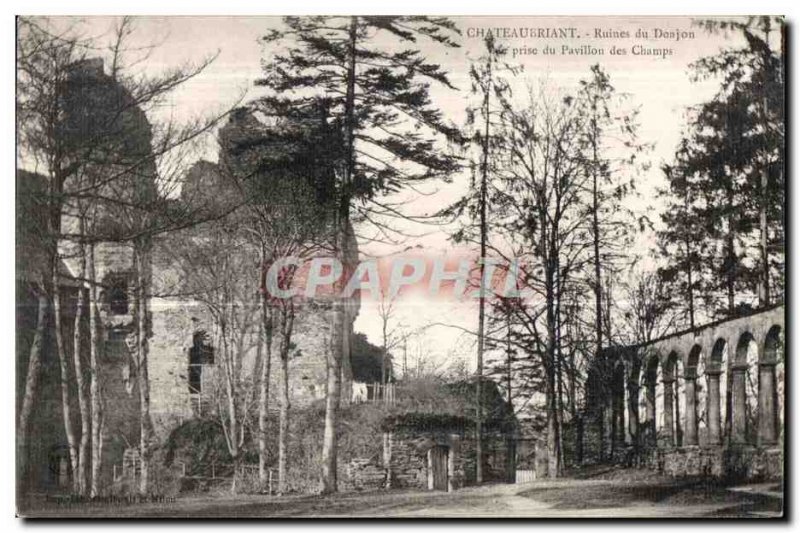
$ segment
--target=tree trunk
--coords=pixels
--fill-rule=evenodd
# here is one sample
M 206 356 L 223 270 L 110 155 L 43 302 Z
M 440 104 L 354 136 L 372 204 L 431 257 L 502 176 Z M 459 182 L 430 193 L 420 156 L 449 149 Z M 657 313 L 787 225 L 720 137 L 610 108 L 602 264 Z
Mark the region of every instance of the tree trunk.
M 76 482 L 79 494 L 85 495 L 87 486 L 87 476 L 88 456 L 90 444 L 91 426 L 89 407 L 86 395 L 86 389 L 82 361 L 82 326 L 85 304 L 85 297 L 83 282 L 87 274 L 86 245 L 79 243 L 80 257 L 79 278 L 81 282 L 77 296 L 76 313 L 74 318 L 73 341 L 73 359 L 76 378 L 81 424 L 81 435 L 78 453 L 78 469 L 76 473 Z M 80 226 L 83 235 L 84 223 L 81 219 Z
M 341 398 L 341 380 L 342 366 L 347 341 L 346 336 L 349 331 L 346 304 L 341 296 L 343 284 L 341 278 L 335 284 L 336 292 L 333 310 L 333 323 L 327 371 L 326 411 L 322 455 L 322 469 L 320 490 L 323 494 L 335 492 L 337 488 L 337 421 Z M 352 16 L 350 25 L 348 43 L 346 89 L 344 117 L 344 140 L 346 148 L 345 172 L 342 181 L 339 201 L 334 228 L 335 232 L 335 251 L 342 264 L 346 265 L 345 248 L 348 237 L 347 231 L 349 218 L 352 182 L 355 168 L 355 88 L 358 17 Z
M 228 341 L 228 331 L 226 325 L 221 325 L 220 329 L 223 345 L 223 351 L 225 370 L 225 396 L 228 421 L 227 428 L 227 438 L 229 451 L 234 465 L 233 478 L 231 486 L 231 492 L 235 494 L 237 487 L 237 478 L 240 446 L 239 437 L 240 431 L 236 398 L 237 393 L 235 383 L 237 373 L 235 359 L 232 357 L 230 345 Z
M 759 287 L 758 294 L 760 307 L 768 306 L 770 302 L 769 263 L 767 208 L 768 202 L 768 182 L 769 154 L 767 144 L 767 140 L 769 129 L 769 108 L 767 92 L 765 90 L 762 100 L 762 109 L 765 143 L 762 157 L 760 173 L 760 187 L 759 220 L 761 266 L 759 276 Z M 765 76 L 768 63 L 769 47 L 769 35 L 771 30 L 769 18 L 765 22 L 764 33 L 765 45 L 764 56 Z
M 261 367 L 259 394 L 259 419 L 258 423 L 259 429 L 258 443 L 259 449 L 259 479 L 262 487 L 268 485 L 267 454 L 268 406 L 271 368 L 271 355 L 273 328 L 272 315 L 269 307 L 268 296 L 265 289 L 262 295 L 261 309 L 262 327 L 265 335 L 264 344 L 264 356 Z
M 28 436 L 31 416 L 41 373 L 41 356 L 47 319 L 48 299 L 43 287 L 39 286 L 37 290 L 37 318 L 36 327 L 29 351 L 29 356 L 23 398 L 16 430 L 17 442 L 16 456 L 17 460 L 17 472 L 18 494 L 24 493 L 28 485 Z
M 278 493 L 283 494 L 286 490 L 286 469 L 288 445 L 289 421 L 290 412 L 289 375 L 288 362 L 292 336 L 294 319 L 294 309 L 292 301 L 288 301 L 284 305 L 281 328 L 282 337 L 280 358 L 281 362 L 282 384 L 279 426 L 278 480 Z
M 143 496 L 149 492 L 150 476 L 150 443 L 152 439 L 153 428 L 150 413 L 149 378 L 148 360 L 149 354 L 149 338 L 150 332 L 149 301 L 150 271 L 149 242 L 141 242 L 136 244 L 136 271 L 137 278 L 136 282 L 138 306 L 137 321 L 138 364 L 137 373 L 140 402 L 140 451 L 141 471 L 139 491 Z
M 561 467 L 560 462 L 560 447 L 556 408 L 556 397 L 554 383 L 554 373 L 551 363 L 547 371 L 546 401 L 547 405 L 547 443 L 548 465 L 548 477 L 553 478 L 557 478 L 560 474 Z
M 686 245 L 687 251 L 687 286 L 688 288 L 687 293 L 689 314 L 690 328 L 694 330 L 695 324 L 694 298 L 693 273 L 691 263 L 690 245 L 687 239 Z
M 577 405 L 577 388 L 576 384 L 577 376 L 577 370 L 575 360 L 575 350 L 571 349 L 569 357 L 569 393 L 571 418 L 575 427 L 574 433 L 575 463 L 579 465 L 583 463 L 583 420 L 582 416 L 579 412 Z
M 595 306 L 596 315 L 595 320 L 595 331 L 596 351 L 595 356 L 599 356 L 602 350 L 602 290 L 601 267 L 600 250 L 599 205 L 599 196 L 597 171 L 596 167 L 598 163 L 596 136 L 596 117 L 593 120 L 593 137 L 592 141 L 593 157 L 593 170 L 592 174 L 593 190 L 592 222 L 593 240 L 593 258 L 595 279 L 594 280 Z
M 684 238 L 686 260 L 687 292 L 686 296 L 688 300 L 688 306 L 690 329 L 694 329 L 695 320 L 694 299 L 694 287 L 692 261 L 692 248 L 689 235 Z M 691 204 L 687 188 L 684 193 L 684 204 L 685 212 L 688 213 L 691 208 Z
M 482 393 L 483 364 L 485 343 L 484 335 L 485 323 L 485 314 L 484 279 L 487 241 L 487 185 L 490 143 L 489 145 L 490 125 L 490 99 L 492 88 L 492 54 L 490 50 L 487 61 L 488 85 L 485 89 L 484 100 L 484 134 L 482 150 L 481 179 L 479 195 L 480 223 L 480 232 L 479 303 L 477 355 L 476 415 L 476 482 L 479 484 L 483 482 L 483 449 L 482 420 L 483 416 Z
M 381 388 L 382 394 L 385 400 L 386 393 L 385 389 L 386 389 L 387 378 L 386 373 L 387 343 L 388 345 L 387 334 L 387 328 L 388 316 L 384 316 L 382 319 L 382 347 L 381 370 Z
M 67 355 L 64 343 L 62 324 L 62 309 L 58 268 L 60 260 L 56 252 L 52 266 L 52 293 L 56 347 L 59 360 L 60 378 L 60 385 L 64 426 L 69 452 L 73 475 L 79 470 L 78 445 L 73 426 L 70 402 L 68 364 Z M 77 483 L 77 478 L 73 477 L 74 492 L 80 492 Z
M 91 485 L 90 494 L 93 498 L 99 496 L 100 492 L 102 457 L 102 402 L 100 382 L 100 368 L 98 351 L 99 347 L 98 337 L 97 308 L 97 290 L 95 266 L 94 245 L 89 244 L 88 251 L 89 311 L 90 347 L 90 369 L 91 375 L 90 388 L 91 412 L 92 420 L 91 427 L 92 441 L 91 445 L 92 449 Z
M 327 364 L 327 375 L 326 408 L 322 455 L 322 473 L 320 490 L 322 494 L 335 493 L 337 489 L 337 427 L 341 393 L 342 358 L 344 353 L 345 317 L 344 309 L 337 309 L 344 306 L 344 301 L 334 301 L 333 324 L 331 335 L 331 347 L 328 353 Z
M 545 260 L 546 323 L 547 334 L 546 349 L 546 385 L 548 474 L 549 478 L 557 478 L 561 473 L 561 455 L 560 430 L 558 422 L 557 390 L 556 383 L 556 359 L 557 351 L 555 301 L 555 274 L 558 268 L 555 256 L 557 249 L 552 241 L 548 242 L 544 228 L 542 232 L 543 249 L 547 249 Z
M 558 336 L 556 355 L 556 404 L 558 431 L 558 435 L 562 435 L 564 426 L 563 415 L 564 410 L 563 403 L 563 390 L 560 345 L 560 330 Z M 564 466 L 565 463 L 563 446 L 559 445 L 559 463 Z
M 734 202 L 732 185 L 728 181 L 727 190 L 728 224 L 726 239 L 727 261 L 727 268 L 725 273 L 728 307 L 729 314 L 733 316 L 735 309 L 735 291 L 736 269 L 736 258 L 734 236 Z
M 284 494 L 286 490 L 286 470 L 290 404 L 289 388 L 288 353 L 281 353 L 281 360 L 282 385 L 281 398 L 279 428 L 278 470 L 278 494 Z

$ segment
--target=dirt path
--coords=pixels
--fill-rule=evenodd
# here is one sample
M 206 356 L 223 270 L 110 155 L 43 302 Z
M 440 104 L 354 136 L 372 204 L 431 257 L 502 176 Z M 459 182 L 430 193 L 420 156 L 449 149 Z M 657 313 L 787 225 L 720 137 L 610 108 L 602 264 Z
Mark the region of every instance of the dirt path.
M 783 499 L 746 490 L 733 490 L 700 482 L 679 482 L 666 479 L 649 479 L 565 479 L 513 485 L 503 484 L 466 488 L 450 493 L 411 490 L 340 494 L 324 497 L 313 496 L 269 497 L 253 495 L 208 495 L 179 497 L 175 502 L 120 505 L 85 504 L 69 506 L 51 504 L 38 506 L 36 511 L 24 513 L 28 516 L 197 518 L 202 517 L 250 518 L 267 517 L 297 518 L 326 517 L 432 517 L 446 518 L 491 517 L 546 517 L 550 518 L 621 517 L 655 517 L 668 518 L 745 516 L 754 517 L 779 515 Z

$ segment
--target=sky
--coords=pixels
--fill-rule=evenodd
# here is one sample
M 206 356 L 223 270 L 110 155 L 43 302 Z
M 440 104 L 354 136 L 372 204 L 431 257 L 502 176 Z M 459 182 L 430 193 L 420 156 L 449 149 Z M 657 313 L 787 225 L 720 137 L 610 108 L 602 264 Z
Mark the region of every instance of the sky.
M 509 48 L 509 62 L 524 67 L 514 83 L 516 98 L 523 98 L 527 86 L 538 87 L 543 84 L 553 91 L 573 91 L 594 63 L 601 63 L 618 92 L 628 94 L 627 106 L 639 108 L 639 140 L 654 146 L 647 156 L 652 166 L 637 176 L 640 196 L 629 200 L 629 206 L 639 213 L 655 216 L 663 206 L 654 198 L 657 188 L 665 184 L 659 165 L 670 160 L 685 124 L 685 109 L 713 97 L 717 84 L 716 80 L 693 83 L 688 66 L 699 58 L 717 53 L 722 48 L 740 45 L 738 36 L 710 35 L 692 25 L 692 19 L 683 17 L 457 17 L 453 18 L 462 32 L 462 48 L 455 49 L 424 43 L 420 46 L 428 59 L 441 65 L 459 91 L 433 86 L 430 94 L 437 108 L 458 125 L 464 121 L 469 94 L 468 70 L 471 59 L 481 56 L 481 33 L 496 28 L 499 41 Z M 131 40 L 135 45 L 158 44 L 139 68 L 150 74 L 218 54 L 213 63 L 201 74 L 177 90 L 168 104 L 156 111 L 183 119 L 224 109 L 241 99 L 257 98 L 259 90 L 254 86 L 271 51 L 259 41 L 269 29 L 281 26 L 279 17 L 145 17 L 136 19 L 136 31 Z M 474 368 L 475 353 L 474 332 L 477 325 L 477 304 L 473 301 L 430 299 L 418 294 L 399 299 L 390 329 L 419 332 L 407 343 L 409 367 L 422 356 L 430 367 L 445 368 L 459 358 Z M 454 253 L 447 229 L 404 222 L 401 229 L 420 236 L 394 245 L 361 243 L 361 254 L 372 257 L 390 256 L 408 247 L 421 247 L 431 258 Z M 460 175 L 449 184 L 426 184 L 423 195 L 409 190 L 388 200 L 403 202 L 405 212 L 418 215 L 432 213 L 461 196 L 466 190 L 468 176 Z M 381 323 L 372 301 L 364 300 L 355 327 L 376 344 L 381 343 Z M 80 30 L 103 41 L 116 20 L 105 16 L 76 19 L 55 19 L 54 24 L 76 24 Z M 645 256 L 652 242 L 652 234 L 639 237 L 634 252 Z M 635 55 L 639 48 L 672 50 L 669 55 Z M 214 143 L 209 142 L 204 158 L 216 159 Z M 575 37 L 548 36 L 562 27 Z M 577 54 L 593 48 L 604 48 L 604 55 Z M 611 47 L 626 51 L 625 55 L 611 54 Z M 551 46 L 556 54 L 544 54 L 544 46 Z M 636 37 L 640 30 L 647 31 L 647 37 Z

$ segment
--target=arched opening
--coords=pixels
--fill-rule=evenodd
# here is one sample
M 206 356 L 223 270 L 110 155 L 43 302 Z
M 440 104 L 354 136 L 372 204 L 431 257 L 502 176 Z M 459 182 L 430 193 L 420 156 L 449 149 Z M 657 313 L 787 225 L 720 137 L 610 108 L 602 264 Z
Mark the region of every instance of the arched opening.
M 640 415 L 643 425 L 643 432 L 645 439 L 645 443 L 649 445 L 656 445 L 658 432 L 663 422 L 660 422 L 659 404 L 663 406 L 661 398 L 659 398 L 659 382 L 661 381 L 659 361 L 657 355 L 652 355 L 647 361 L 642 375 L 640 411 Z
M 682 445 L 697 445 L 700 441 L 700 426 L 701 412 L 705 403 L 705 388 L 698 378 L 704 369 L 699 368 L 703 365 L 701 356 L 702 348 L 698 345 L 694 345 L 689 353 L 684 373 L 683 386 L 684 409 L 680 424 L 683 429 L 683 440 Z
M 718 339 L 713 346 L 710 356 L 705 363 L 704 373 L 706 390 L 703 415 L 705 430 L 705 440 L 702 444 L 721 444 L 727 434 L 729 405 L 728 368 L 728 353 L 727 342 L 723 339 Z
M 114 272 L 105 276 L 102 283 L 103 290 L 101 291 L 100 298 L 103 303 L 106 310 L 110 315 L 125 315 L 129 313 L 129 274 L 124 272 Z
M 781 326 L 774 325 L 769 330 L 765 338 L 764 347 L 758 369 L 759 380 L 758 403 L 759 422 L 758 431 L 758 444 L 774 444 L 783 439 L 784 370 L 784 345 Z
M 781 326 L 776 325 L 771 327 L 766 336 L 763 357 L 763 362 L 772 362 L 776 363 L 783 362 L 784 356 L 783 352 L 784 348 L 783 333 Z
M 641 395 L 641 365 L 638 358 L 634 358 L 630 363 L 629 373 L 626 377 L 625 389 L 626 393 L 626 400 L 625 409 L 627 418 L 626 421 L 626 442 L 632 443 L 641 444 L 640 422 L 643 418 L 640 411 Z
M 48 454 L 48 483 L 55 487 L 62 489 L 69 487 L 72 483 L 72 478 L 73 474 L 69 454 L 69 450 L 68 446 L 64 444 L 60 444 L 52 447 Z
M 209 396 L 208 386 L 209 382 L 208 368 L 214 365 L 215 361 L 215 353 L 210 336 L 205 330 L 197 330 L 193 335 L 191 348 L 189 350 L 188 379 L 188 385 L 193 412 L 198 415 L 205 415 L 206 407 Z
M 748 443 L 755 444 L 757 440 L 758 420 L 758 348 L 753 337 L 748 331 L 741 335 L 737 344 L 734 360 L 730 370 L 731 408 L 730 417 L 730 438 L 732 443 Z
M 682 403 L 679 395 L 683 392 L 682 379 L 682 366 L 680 362 L 680 358 L 677 352 L 672 351 L 667 358 L 664 368 L 662 384 L 663 386 L 663 416 L 664 424 L 661 430 L 663 444 L 667 446 L 680 446 L 682 442 L 681 423 Z

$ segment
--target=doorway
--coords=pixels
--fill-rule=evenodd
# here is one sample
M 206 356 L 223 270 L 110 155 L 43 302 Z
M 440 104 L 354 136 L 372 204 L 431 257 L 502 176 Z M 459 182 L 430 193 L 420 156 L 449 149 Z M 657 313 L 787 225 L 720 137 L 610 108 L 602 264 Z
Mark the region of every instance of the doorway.
M 448 468 L 449 450 L 448 446 L 438 445 L 430 449 L 429 453 L 430 477 L 429 490 L 435 490 L 448 491 Z

